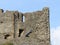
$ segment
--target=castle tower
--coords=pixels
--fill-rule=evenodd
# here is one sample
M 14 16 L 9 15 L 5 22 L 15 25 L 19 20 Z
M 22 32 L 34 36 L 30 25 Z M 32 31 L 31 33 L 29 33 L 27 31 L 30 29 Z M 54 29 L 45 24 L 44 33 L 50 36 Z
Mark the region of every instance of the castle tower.
M 15 40 L 14 42 L 18 42 L 13 44 L 16 45 L 50 45 L 50 29 L 49 16 L 49 8 L 46 7 L 44 8 L 40 11 L 32 12 L 27 13 L 23 13 L 16 11 L 9 11 L 3 12 L 2 8 L 1 10 L 0 8 L 0 40 L 8 41 L 9 40 Z M 16 40 L 14 39 L 18 39 Z

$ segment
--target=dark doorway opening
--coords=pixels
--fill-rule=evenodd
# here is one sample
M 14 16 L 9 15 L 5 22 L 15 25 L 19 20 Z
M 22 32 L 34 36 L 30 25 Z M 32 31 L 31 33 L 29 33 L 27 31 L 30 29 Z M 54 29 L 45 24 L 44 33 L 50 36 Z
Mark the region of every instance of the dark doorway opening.
M 19 38 L 24 30 L 23 29 L 19 29 L 19 34 L 18 36 Z
M 11 35 L 7 34 L 5 36 L 4 34 L 4 39 L 6 39 Z

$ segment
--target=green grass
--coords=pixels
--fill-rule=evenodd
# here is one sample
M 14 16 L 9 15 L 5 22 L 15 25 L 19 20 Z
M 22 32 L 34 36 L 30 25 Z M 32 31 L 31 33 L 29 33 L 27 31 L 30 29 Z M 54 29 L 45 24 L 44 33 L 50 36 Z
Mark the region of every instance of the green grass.
M 7 42 L 2 45 L 13 45 L 13 43 L 9 42 Z

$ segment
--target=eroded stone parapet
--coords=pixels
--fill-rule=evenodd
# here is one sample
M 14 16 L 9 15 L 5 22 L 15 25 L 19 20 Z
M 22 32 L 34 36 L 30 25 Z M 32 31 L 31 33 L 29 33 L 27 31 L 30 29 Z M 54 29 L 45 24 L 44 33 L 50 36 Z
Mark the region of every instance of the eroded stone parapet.
M 5 11 L 2 9 L 0 9 L 0 13 L 3 13 Z

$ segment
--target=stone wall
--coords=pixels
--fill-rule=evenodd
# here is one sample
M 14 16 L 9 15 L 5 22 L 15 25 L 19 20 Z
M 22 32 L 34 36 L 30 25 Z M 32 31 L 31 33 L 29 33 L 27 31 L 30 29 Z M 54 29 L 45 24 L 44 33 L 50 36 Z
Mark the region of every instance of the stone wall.
M 30 45 L 31 44 L 31 45 L 40 45 L 41 44 L 41 45 L 50 45 L 50 27 L 49 27 L 50 25 L 49 25 L 49 8 L 45 7 L 45 8 L 43 8 L 41 11 L 31 12 L 30 13 L 22 13 L 17 11 L 6 11 L 6 12 L 3 12 L 3 10 L 2 9 L 0 9 L 0 35 L 4 35 L 2 37 L 8 38 L 7 37 L 10 37 L 10 39 L 8 39 L 8 40 L 14 39 L 15 40 L 15 39 L 21 39 L 19 41 L 20 41 L 19 44 L 22 44 L 23 43 L 26 42 L 26 44 L 23 44 L 23 45 L 26 45 L 26 44 Z M 5 37 L 8 34 L 9 36 Z M 29 42 L 30 40 L 31 42 Z M 36 43 L 34 43 L 35 41 Z M 4 39 L 4 38 L 1 38 Z M 23 42 L 21 43 L 21 42 Z M 1 36 L 0 36 L 1 37 Z M 6 39 L 7 40 L 7 39 Z M 17 41 L 17 40 L 16 41 Z M 28 42 L 27 41 L 28 41 Z M 30 43 L 30 44 L 29 43 Z
M 7 11 L 4 13 L 5 12 L 1 13 L 0 14 L 0 33 L 4 35 L 8 34 L 11 35 L 12 34 L 13 36 L 14 28 L 14 19 L 13 12 Z

